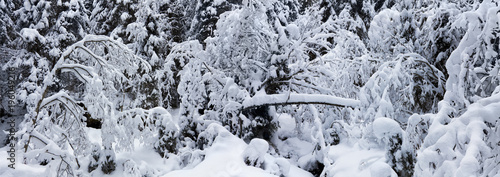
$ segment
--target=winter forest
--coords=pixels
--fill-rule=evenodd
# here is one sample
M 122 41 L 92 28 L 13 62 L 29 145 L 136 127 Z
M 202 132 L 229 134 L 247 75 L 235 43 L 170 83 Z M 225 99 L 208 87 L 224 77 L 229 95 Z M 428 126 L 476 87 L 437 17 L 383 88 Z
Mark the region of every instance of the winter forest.
M 11 177 L 37 176 L 232 177 L 398 177 L 452 177 L 500 177 L 500 2 L 495 0 L 194 0 L 0 0 L 0 176 Z

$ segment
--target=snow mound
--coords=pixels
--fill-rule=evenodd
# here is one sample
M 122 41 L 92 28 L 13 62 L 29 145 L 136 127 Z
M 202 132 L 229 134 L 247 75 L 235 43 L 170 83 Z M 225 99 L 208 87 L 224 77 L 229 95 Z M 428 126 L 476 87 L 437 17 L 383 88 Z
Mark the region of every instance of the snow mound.
M 373 131 L 376 137 L 380 139 L 386 138 L 390 138 L 391 136 L 396 135 L 402 133 L 402 130 L 399 124 L 399 123 L 392 119 L 384 117 L 381 117 L 374 120 L 372 127 L 373 125 Z
M 372 177 L 397 177 L 397 175 L 387 163 L 377 162 L 375 162 L 370 168 L 370 173 Z
M 257 167 L 261 167 L 264 162 L 263 160 L 264 156 L 269 148 L 269 145 L 265 140 L 261 139 L 252 139 L 250 143 L 245 150 L 243 154 L 245 160 L 245 164 Z
M 387 174 L 386 169 L 381 169 L 390 165 L 386 164 L 385 151 L 380 149 L 368 149 L 360 148 L 358 144 L 351 145 L 347 143 L 342 143 L 338 145 L 330 147 L 328 153 L 328 157 L 334 161 L 335 163 L 325 168 L 326 175 L 324 176 L 333 177 L 383 177 L 378 175 L 382 173 Z M 388 169 L 392 171 L 390 167 Z

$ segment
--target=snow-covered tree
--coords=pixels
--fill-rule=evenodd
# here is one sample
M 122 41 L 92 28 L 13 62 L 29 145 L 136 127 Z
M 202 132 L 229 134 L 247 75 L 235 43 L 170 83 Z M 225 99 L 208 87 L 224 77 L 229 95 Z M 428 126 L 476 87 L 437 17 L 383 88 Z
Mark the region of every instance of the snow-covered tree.
M 241 2 L 234 0 L 227 1 L 209 0 L 196 0 L 196 5 L 193 7 L 196 7 L 193 12 L 194 14 L 190 27 L 189 33 L 189 40 L 197 40 L 201 43 L 205 45 L 205 39 L 209 38 L 214 36 L 216 25 L 218 21 L 221 14 L 225 12 L 233 9 L 235 5 L 239 4 Z
M 448 58 L 446 65 L 449 77 L 446 83 L 446 92 L 440 105 L 438 114 L 430 115 L 431 124 L 422 144 L 422 148 L 418 152 L 416 169 L 422 170 L 416 171 L 416 175 L 437 176 L 447 175 L 476 176 L 490 176 L 498 173 L 498 168 L 490 164 L 498 164 L 497 151 L 498 117 L 495 113 L 498 109 L 495 103 L 498 96 L 498 86 L 495 86 L 494 74 L 497 70 L 495 59 L 498 58 L 498 45 L 494 44 L 497 38 L 495 31 L 498 27 L 498 2 L 484 1 L 473 4 L 473 9 L 460 15 L 454 23 L 457 28 L 463 28 L 466 32 L 457 47 Z
M 393 61 L 388 61 L 381 65 L 377 72 L 373 74 L 369 81 L 362 88 L 359 95 L 366 107 L 360 109 L 364 112 L 359 120 L 369 122 L 377 117 L 390 117 L 398 121 L 401 125 L 405 126 L 407 122 L 407 118 L 414 113 L 420 113 L 435 112 L 438 103 L 443 96 L 444 90 L 444 76 L 433 66 L 428 63 L 426 59 L 417 54 L 401 54 Z
M 14 1 L 3 1 L 3 2 L 0 6 L 0 14 L 1 12 L 0 19 L 0 42 L 1 46 L 6 46 L 10 44 L 11 42 L 15 40 L 18 35 L 15 33 L 16 29 L 15 20 L 13 20 L 14 13 L 13 12 L 15 8 L 16 10 L 16 6 L 19 6 L 18 2 Z
M 19 32 L 24 42 L 20 45 L 29 51 L 40 55 L 49 59 L 51 65 L 55 65 L 56 61 L 60 56 L 63 49 L 68 46 L 83 38 L 88 24 L 88 18 L 86 14 L 86 10 L 81 1 L 76 1 L 54 2 L 41 0 L 39 1 L 25 1 L 21 7 L 15 11 L 15 17 Z M 32 36 L 38 33 L 40 37 Z
M 68 169 L 58 168 L 56 172 L 59 176 L 62 172 L 72 173 L 82 167 L 78 159 L 89 155 L 90 151 L 88 136 L 84 128 L 87 116 L 83 116 L 85 107 L 92 118 L 103 121 L 103 134 L 108 135 L 103 138 L 103 149 L 100 160 L 101 168 L 104 173 L 111 173 L 115 168 L 113 142 L 120 139 L 119 132 L 116 128 L 117 120 L 114 113 L 117 109 L 119 95 L 116 95 L 121 86 L 126 85 L 127 77 L 137 71 L 149 69 L 149 65 L 129 51 L 123 44 L 108 38 L 99 36 L 86 36 L 83 40 L 70 46 L 62 55 L 53 68 L 44 79 L 43 84 L 28 96 L 28 111 L 20 135 L 20 144 L 23 144 L 27 159 L 42 161 L 51 161 L 51 156 L 60 157 L 62 165 L 63 161 Z M 84 94 L 80 97 L 78 92 L 71 92 L 63 89 L 55 90 L 50 89 L 54 84 L 60 81 L 59 74 L 67 72 L 72 73 L 75 77 L 85 84 Z M 50 156 L 39 155 L 44 153 L 52 154 Z M 85 106 L 80 106 L 80 102 Z M 46 149 L 41 151 L 38 149 Z

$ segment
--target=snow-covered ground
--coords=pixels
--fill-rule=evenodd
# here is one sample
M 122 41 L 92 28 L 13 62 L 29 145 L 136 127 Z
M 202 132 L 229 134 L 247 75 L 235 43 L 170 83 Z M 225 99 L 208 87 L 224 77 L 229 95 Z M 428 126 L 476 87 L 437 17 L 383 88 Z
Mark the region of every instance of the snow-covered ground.
M 45 166 L 37 165 L 30 164 L 28 165 L 21 163 L 19 163 L 23 161 L 21 152 L 16 152 L 15 170 L 8 167 L 11 163 L 10 161 L 6 160 L 9 156 L 10 155 L 6 152 L 9 151 L 9 147 L 5 146 L 5 147 L 0 148 L 0 176 L 4 177 L 22 177 L 26 176 L 39 177 L 45 177 L 44 172 L 46 168 Z
M 173 177 L 187 176 L 194 177 L 228 177 L 232 176 L 245 177 L 255 177 L 253 176 L 265 177 L 277 176 L 268 171 L 255 167 L 246 165 L 243 158 L 245 149 L 249 146 L 244 141 L 227 132 L 223 132 L 217 138 L 212 147 L 205 149 L 206 157 L 202 162 L 190 169 L 173 170 L 176 166 L 174 161 L 167 159 L 163 159 L 153 150 L 146 147 L 138 147 L 134 152 L 117 153 L 117 170 L 109 175 L 105 175 L 99 170 L 94 171 L 90 176 L 108 176 L 112 177 L 131 176 L 135 176 L 124 172 L 124 167 L 132 163 L 137 171 L 137 177 L 141 174 L 150 174 L 154 176 Z M 334 160 L 334 164 L 329 170 L 330 174 L 337 177 L 362 177 L 379 176 L 371 174 L 380 174 L 386 170 L 393 172 L 385 162 L 384 151 L 379 149 L 366 150 L 355 145 L 351 146 L 346 143 L 330 147 L 329 157 Z M 31 164 L 29 165 L 22 164 L 21 153 L 17 152 L 16 169 L 9 169 L 7 160 L 0 160 L 0 176 L 14 176 L 18 177 L 27 176 L 46 176 L 46 166 L 36 165 Z M 310 173 L 301 169 L 294 165 L 290 165 L 287 177 L 313 177 Z M 265 154 L 265 161 L 273 163 L 280 163 L 280 159 L 267 154 Z M 0 148 L 0 159 L 7 159 L 7 147 Z M 283 164 L 292 164 L 297 163 L 288 161 Z M 92 132 L 93 136 L 98 133 Z
M 245 177 L 258 176 L 262 177 L 283 175 L 289 177 L 312 177 L 312 174 L 298 167 L 312 155 L 308 155 L 314 147 L 309 142 L 294 138 L 290 138 L 284 141 L 274 139 L 276 146 L 281 152 L 293 153 L 297 156 L 303 156 L 299 159 L 295 158 L 287 159 L 271 155 L 272 148 L 264 140 L 258 139 L 248 144 L 228 131 L 218 124 L 209 125 L 217 135 L 211 147 L 197 153 L 204 154 L 204 159 L 199 164 L 189 165 L 182 169 L 178 165 L 179 157 L 174 156 L 170 159 L 163 158 L 150 147 L 145 146 L 136 140 L 133 152 L 116 152 L 117 169 L 109 175 L 103 174 L 101 170 L 95 170 L 90 174 L 86 172 L 86 167 L 89 163 L 88 159 L 80 159 L 83 167 L 79 172 L 85 176 L 108 176 L 112 177 L 133 176 L 153 176 L 176 177 L 183 176 L 198 177 L 228 177 L 232 176 Z M 394 173 L 385 162 L 385 151 L 381 149 L 373 149 L 362 148 L 356 143 L 351 143 L 346 141 L 338 145 L 329 147 L 328 156 L 334 163 L 327 171 L 331 176 L 340 177 L 362 177 L 379 176 L 385 173 Z M 0 176 L 18 177 L 29 176 L 46 176 L 51 174 L 48 167 L 36 164 L 23 165 L 22 152 L 17 150 L 15 169 L 8 168 L 9 162 L 5 160 L 0 160 Z M 295 121 L 289 114 L 281 114 L 278 119 L 281 126 L 276 133 L 285 136 L 293 136 L 296 125 Z M 261 149 L 263 165 L 261 168 L 250 166 L 245 163 L 245 157 L 259 155 L 255 150 Z M 86 129 L 92 143 L 101 144 L 102 131 L 92 128 Z M 0 159 L 8 159 L 8 147 L 2 147 L 0 151 Z M 178 117 L 178 110 L 169 110 L 173 116 Z
M 335 162 L 329 170 L 328 169 L 329 175 L 336 177 L 376 177 L 387 176 L 386 174 L 392 175 L 396 175 L 392 170 L 390 166 L 386 162 L 385 151 L 380 149 L 365 149 L 358 146 L 358 144 L 353 145 L 349 145 L 346 143 L 344 144 L 340 144 L 336 146 L 332 146 L 329 151 L 329 156 Z
M 167 173 L 164 177 L 190 176 L 197 177 L 217 177 L 234 176 L 247 177 L 260 176 L 264 177 L 271 176 L 276 176 L 260 168 L 246 165 L 243 158 L 245 150 L 248 146 L 245 142 L 226 131 L 227 132 L 221 132 L 212 146 L 206 150 L 206 155 L 205 160 L 193 168 L 191 169 L 174 171 Z M 287 176 L 294 177 L 304 177 L 311 176 L 310 174 L 296 167 L 292 166 L 289 169 Z M 275 158 L 267 154 L 265 154 L 265 162 L 275 162 Z

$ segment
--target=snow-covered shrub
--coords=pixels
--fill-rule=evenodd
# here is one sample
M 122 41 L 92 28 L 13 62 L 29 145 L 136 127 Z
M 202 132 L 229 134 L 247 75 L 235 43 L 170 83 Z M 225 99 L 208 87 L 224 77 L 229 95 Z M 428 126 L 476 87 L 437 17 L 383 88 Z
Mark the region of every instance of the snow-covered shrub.
M 408 118 L 408 123 L 406 128 L 406 132 L 408 136 L 408 142 L 412 149 L 417 150 L 421 147 L 426 136 L 428 135 L 430 126 L 431 124 L 432 114 L 428 114 L 422 115 L 414 114 Z
M 102 172 L 105 174 L 109 174 L 115 171 L 116 167 L 115 158 L 113 150 L 105 150 L 103 151 L 108 153 L 104 153 L 102 158 L 105 158 L 100 161 L 102 161 L 100 165 L 101 167 Z
M 212 123 L 214 124 L 207 125 L 209 126 L 202 132 L 200 134 L 198 138 L 198 143 L 199 149 L 203 150 L 204 149 L 208 147 L 212 146 L 213 143 L 215 139 L 224 128 L 221 125 Z
M 261 116 L 266 115 L 266 111 L 253 112 L 240 110 L 241 106 L 239 105 L 248 94 L 255 94 L 260 88 L 262 81 L 268 76 L 267 69 L 270 63 L 271 44 L 273 40 L 272 30 L 269 24 L 266 23 L 267 19 L 265 12 L 267 7 L 265 2 L 255 1 L 249 1 L 248 4 L 243 5 L 242 9 L 238 9 L 224 13 L 218 21 L 214 37 L 206 40 L 207 46 L 205 50 L 209 57 L 207 61 L 196 61 L 186 64 L 181 74 L 189 70 L 192 76 L 182 76 L 186 78 L 184 83 L 182 77 L 178 90 L 181 95 L 187 91 L 196 90 L 197 94 L 192 94 L 181 99 L 181 109 L 186 110 L 190 110 L 190 116 L 195 116 L 207 114 L 207 118 L 218 120 L 232 132 L 238 136 L 252 138 L 251 136 L 259 136 L 258 131 L 250 130 L 250 127 L 265 127 L 269 125 L 269 116 Z M 257 36 L 252 35 L 250 31 L 260 31 Z M 194 106 L 193 109 L 184 109 L 189 105 Z M 197 123 L 186 123 L 186 126 L 190 124 L 196 126 Z M 263 117 L 266 117 L 264 121 L 259 120 Z M 196 100 L 189 100 L 197 96 Z M 251 119 L 255 123 L 250 123 Z M 264 110 L 269 109 L 265 106 Z
M 101 171 L 105 174 L 109 174 L 113 172 L 116 168 L 116 154 L 115 149 L 117 149 L 113 147 L 113 143 L 117 140 L 115 139 L 121 139 L 117 136 L 119 136 L 118 129 L 116 129 L 117 125 L 116 123 L 116 119 L 111 113 L 107 119 L 103 119 L 103 127 L 101 131 L 104 136 L 102 138 L 102 148 L 101 152 L 100 163 Z
M 16 26 L 12 17 L 13 12 L 16 8 L 16 6 L 14 3 L 4 2 L 2 6 L 0 6 L 0 35 L 0 46 L 6 46 L 10 43 L 17 37 L 16 30 L 15 31 Z
M 210 123 L 204 130 L 200 132 L 198 137 L 196 141 L 196 145 L 197 149 L 188 149 L 191 148 L 196 148 L 194 147 L 190 147 L 185 149 L 181 149 L 180 156 L 183 156 L 182 164 L 185 166 L 189 166 L 191 167 L 201 162 L 205 157 L 205 152 L 204 152 L 207 148 L 211 147 L 218 137 L 223 136 L 227 136 L 228 132 L 229 133 L 227 129 L 218 123 Z
M 129 24 L 134 22 L 134 15 L 137 11 L 138 5 L 129 1 L 97 1 L 90 4 L 91 15 L 88 17 L 91 21 L 90 26 L 94 34 L 103 35 L 111 35 L 112 31 L 119 27 L 126 29 L 126 25 L 124 28 L 124 24 Z
M 395 121 L 389 118 L 383 117 L 379 117 L 374 120 L 372 124 L 373 128 L 373 132 L 376 137 L 386 144 L 390 145 L 395 142 L 391 142 L 393 137 L 397 137 L 401 139 L 397 141 L 401 141 L 402 135 L 402 130 L 398 122 Z M 401 142 L 398 144 L 401 145 Z
M 372 125 L 373 127 L 373 132 L 378 139 L 382 141 L 385 145 L 387 151 L 386 156 L 388 163 L 396 173 L 400 176 L 412 176 L 414 169 L 414 156 L 413 152 L 406 147 L 407 143 L 402 141 L 406 140 L 405 135 L 403 131 L 400 126 L 400 124 L 392 119 L 384 117 L 380 117 L 375 119 Z
M 166 61 L 164 67 L 163 65 L 163 70 L 161 70 L 156 73 L 156 77 L 162 80 L 162 84 L 165 84 L 161 88 L 163 100 L 162 99 L 163 105 L 175 108 L 180 106 L 181 102 L 181 95 L 177 90 L 181 81 L 181 72 L 187 63 L 192 60 L 198 60 L 200 55 L 199 53 L 203 51 L 201 44 L 197 41 L 189 41 L 175 45 L 172 49 L 170 53 L 166 58 Z
M 204 52 L 201 45 L 198 41 L 188 41 L 177 45 L 184 46 L 184 49 L 189 49 L 187 54 L 185 54 L 179 58 L 182 62 L 186 62 L 181 71 L 177 72 L 180 78 L 177 88 L 177 92 L 180 96 L 180 106 L 179 111 L 181 116 L 179 120 L 179 124 L 181 131 L 181 139 L 185 138 L 189 138 L 193 141 L 197 140 L 198 134 L 202 131 L 201 127 L 198 127 L 200 114 L 201 115 L 205 114 L 205 110 L 209 109 L 208 100 L 211 87 L 215 87 L 213 91 L 220 89 L 220 85 L 216 85 L 219 83 L 218 76 L 213 77 L 212 74 L 218 74 L 216 73 L 212 73 L 205 63 L 202 59 Z M 170 75 L 166 82 L 170 85 L 175 85 L 174 77 L 172 74 L 176 72 L 168 72 Z M 176 61 L 169 60 L 166 65 L 170 66 Z M 178 54 L 174 52 L 170 55 L 176 56 Z M 169 91 L 168 94 L 173 93 Z M 174 57 L 171 58 L 175 60 Z
M 88 171 L 89 173 L 95 170 L 99 167 L 99 163 L 98 163 L 100 159 L 101 155 L 101 147 L 97 144 L 92 144 L 92 149 L 90 155 L 90 161 L 88 165 Z
M 208 38 L 213 37 L 219 21 L 222 14 L 226 12 L 237 8 L 241 6 L 242 1 L 237 1 L 229 0 L 231 1 L 208 0 L 193 0 L 192 3 L 193 9 L 192 13 L 193 14 L 189 16 L 192 17 L 192 21 L 190 25 L 190 29 L 187 33 L 190 39 L 197 40 L 201 42 L 205 46 Z
M 401 21 L 401 16 L 400 12 L 392 9 L 385 9 L 380 12 L 374 17 L 372 21 L 368 32 L 369 42 L 369 47 L 377 52 L 389 53 L 403 53 L 408 52 L 408 49 L 405 49 L 404 42 L 401 35 L 402 28 Z
M 387 158 L 391 166 L 398 175 L 406 176 L 413 174 L 415 159 L 415 151 L 420 145 L 418 138 L 426 135 L 418 133 L 425 133 L 427 127 L 430 123 L 424 120 L 417 120 L 416 116 L 409 120 L 408 117 L 415 113 L 431 113 L 436 111 L 437 103 L 442 99 L 444 90 L 444 77 L 441 72 L 431 65 L 423 58 L 417 54 L 399 54 L 394 61 L 388 61 L 382 64 L 361 89 L 359 97 L 363 104 L 360 108 L 355 110 L 353 116 L 363 122 L 370 123 L 375 117 L 389 117 L 395 121 L 390 121 L 400 132 L 392 135 L 386 138 L 385 143 L 387 148 Z M 373 129 L 368 128 L 364 130 L 364 137 L 368 139 L 373 138 L 372 132 L 377 139 L 381 139 L 383 135 L 379 131 L 385 128 L 374 129 L 378 119 L 375 120 Z M 407 128 L 408 134 L 401 133 L 401 127 Z
M 493 164 L 497 164 L 500 160 L 496 154 L 498 151 L 498 122 L 500 95 L 496 94 L 490 97 L 482 99 L 471 105 L 467 109 L 461 116 L 450 120 L 448 117 L 453 108 L 446 102 L 441 103 L 441 109 L 439 113 L 432 116 L 432 123 L 428 134 L 425 138 L 421 148 L 418 152 L 416 170 L 416 176 L 439 176 L 448 175 L 471 176 L 493 176 L 498 173 L 498 166 Z M 443 123 L 443 120 L 448 121 Z
M 448 70 L 449 78 L 446 84 L 446 90 L 457 90 L 457 92 L 447 92 L 446 96 L 450 102 L 457 109 L 459 114 L 464 110 L 464 108 L 479 99 L 491 96 L 493 94 L 498 92 L 498 85 L 500 81 L 498 77 L 499 69 L 498 59 L 500 58 L 500 52 L 498 42 L 499 34 L 499 25 L 498 6 L 495 2 L 485 1 L 481 3 L 476 3 L 477 8 L 461 15 L 453 23 L 455 27 L 466 31 L 460 43 L 450 56 L 446 63 L 446 69 Z
M 269 145 L 265 140 L 256 138 L 252 139 L 247 147 L 244 151 L 243 154 L 244 162 L 248 165 L 253 166 L 264 169 L 265 165 L 265 161 L 264 156 L 267 152 L 269 148 Z
M 406 126 L 408 117 L 414 113 L 423 113 L 435 111 L 437 103 L 442 99 L 444 90 L 443 76 L 441 72 L 431 65 L 423 58 L 417 54 L 402 54 L 397 56 L 395 60 L 386 62 L 381 65 L 379 69 L 362 88 L 359 96 L 363 103 L 365 112 L 360 120 L 369 122 L 376 117 L 390 117 L 399 122 L 404 127 Z
M 178 125 L 176 120 L 174 120 L 168 111 L 160 107 L 158 107 L 153 109 L 149 110 L 148 121 L 146 121 L 150 124 L 145 124 L 145 128 L 148 128 L 152 132 L 156 130 L 158 133 L 158 139 L 149 140 L 149 142 L 153 142 L 154 148 L 162 157 L 166 157 L 166 153 L 177 153 L 180 146 L 179 137 L 179 131 L 180 129 Z M 149 132 L 145 130 L 142 130 L 143 136 Z
M 259 106 L 259 107 L 247 109 L 243 110 L 243 115 L 240 119 L 244 129 L 242 133 L 243 133 L 245 140 L 249 140 L 253 138 L 261 138 L 266 140 L 270 140 L 277 128 L 277 125 L 273 115 L 270 113 L 272 112 L 269 107 L 265 106 Z
M 178 148 L 177 144 L 179 140 L 178 139 L 178 133 L 179 132 L 174 129 L 165 128 L 165 126 L 160 125 L 159 130 L 159 136 L 160 138 L 157 145 L 155 147 L 156 151 L 163 157 L 165 157 L 166 153 L 177 153 Z
M 220 120 L 223 126 L 224 126 L 232 133 L 246 140 L 249 140 L 256 137 L 265 137 L 260 133 L 265 132 L 264 127 L 271 124 L 267 121 L 269 121 L 269 117 L 261 118 L 268 114 L 265 112 L 251 112 L 254 110 L 242 110 L 242 102 L 250 96 L 247 91 L 242 89 L 235 83 L 233 79 L 226 79 L 226 83 L 225 83 L 223 88 L 218 95 L 214 94 L 211 94 L 211 101 L 208 103 L 215 108 L 214 110 L 220 109 Z M 272 131 L 272 129 L 267 131 Z
M 60 57 L 62 50 L 77 41 L 82 39 L 86 31 L 88 20 L 84 8 L 76 1 L 61 3 L 53 3 L 44 0 L 34 1 L 14 1 L 8 0 L 1 3 L 0 8 L 2 19 L 0 19 L 0 29 L 9 31 L 2 32 L 1 37 L 7 37 L 8 43 L 2 43 L 2 46 L 8 46 L 16 51 L 12 57 L 2 56 L 2 59 L 11 60 L 9 63 L 2 61 L 2 68 L 10 67 L 17 68 L 16 75 L 20 81 L 16 88 L 19 89 L 16 93 L 23 94 L 18 96 L 20 105 L 18 110 L 22 111 L 26 110 L 24 104 L 33 104 L 25 101 L 32 98 L 27 97 L 39 87 L 44 77 L 52 68 Z M 78 82 L 66 82 L 70 85 L 79 83 Z M 67 91 L 73 88 L 66 87 Z
M 426 38 L 434 35 L 434 29 L 429 29 L 433 21 L 427 21 L 428 19 L 441 18 L 434 16 L 428 17 L 428 14 L 422 13 L 422 9 L 429 8 L 425 6 L 426 2 L 419 2 L 403 1 L 395 5 L 398 7 L 383 10 L 373 17 L 368 32 L 368 46 L 371 51 L 388 56 L 395 56 L 399 54 L 412 53 L 418 53 L 428 58 L 431 64 L 435 64 L 435 58 L 431 58 L 435 55 L 429 55 L 428 51 L 421 49 L 426 48 L 433 51 L 437 46 L 431 46 L 434 40 L 435 39 L 426 39 Z M 442 50 L 437 52 L 439 52 L 446 50 L 441 48 Z M 443 69 L 441 66 L 439 69 Z
M 124 176 L 128 176 L 133 177 L 141 176 L 141 172 L 134 160 L 127 160 L 122 164 L 123 166 L 124 172 Z
M 34 37 L 27 41 L 27 43 L 21 44 L 34 53 L 37 53 L 55 62 L 61 53 L 61 49 L 62 49 L 83 38 L 88 21 L 87 15 L 84 8 L 76 1 L 61 3 L 52 3 L 49 1 L 42 0 L 34 2 L 26 1 L 23 5 L 25 6 L 17 9 L 13 16 L 20 29 L 25 28 L 22 34 L 24 39 L 30 35 L 38 34 L 38 43 Z
M 415 13 L 415 18 L 421 22 L 421 34 L 419 37 L 415 37 L 415 52 L 421 55 L 429 61 L 429 63 L 433 65 L 447 76 L 448 74 L 445 64 L 451 53 L 455 50 L 464 34 L 465 30 L 458 28 L 454 25 L 454 21 L 460 16 L 460 6 L 450 4 L 446 5 L 436 6 L 428 10 L 431 12 L 423 13 Z

